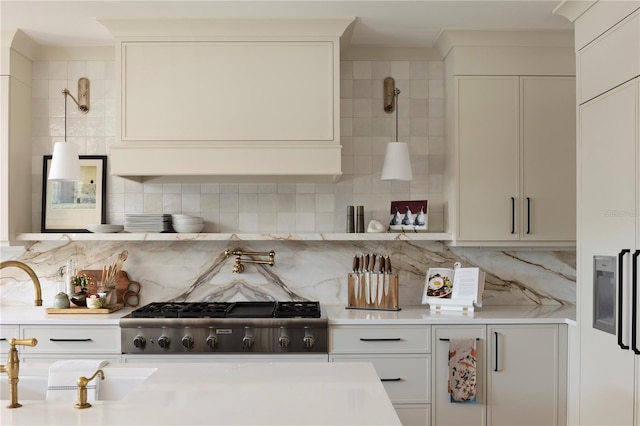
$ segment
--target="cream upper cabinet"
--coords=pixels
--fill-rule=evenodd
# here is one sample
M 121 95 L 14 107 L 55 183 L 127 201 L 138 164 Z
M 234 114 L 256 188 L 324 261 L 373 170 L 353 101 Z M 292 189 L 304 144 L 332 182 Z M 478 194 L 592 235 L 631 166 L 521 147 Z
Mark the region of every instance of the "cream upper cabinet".
M 518 185 L 519 156 L 518 137 L 518 105 L 519 93 L 517 77 L 461 77 L 457 79 L 458 101 L 457 116 L 458 120 L 459 180 L 459 210 L 457 239 L 468 240 L 517 240 L 516 208 Z
M 119 95 L 116 144 L 110 150 L 110 174 L 132 177 L 142 176 L 148 181 L 158 177 L 177 176 L 213 177 L 220 181 L 287 181 L 335 181 L 341 174 L 339 65 L 340 61 L 340 37 L 353 18 L 330 19 L 233 19 L 171 20 L 101 20 L 116 36 L 116 65 L 118 69 Z
M 456 184 L 450 211 L 450 228 L 456 241 L 500 243 L 505 242 L 571 242 L 575 240 L 575 79 L 570 77 L 465 76 L 452 79 L 455 85 L 453 135 L 449 135 L 451 177 Z

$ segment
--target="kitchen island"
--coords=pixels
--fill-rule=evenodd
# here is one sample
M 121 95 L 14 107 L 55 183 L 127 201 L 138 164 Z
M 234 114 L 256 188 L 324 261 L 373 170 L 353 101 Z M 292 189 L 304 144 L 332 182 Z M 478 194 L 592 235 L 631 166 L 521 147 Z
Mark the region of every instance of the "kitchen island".
M 15 410 L 6 408 L 8 401 L 2 401 L 0 416 L 3 425 L 60 425 L 65 424 L 100 425 L 342 425 L 401 425 L 398 417 L 373 366 L 369 363 L 212 363 L 208 364 L 149 364 L 144 367 L 158 368 L 151 376 L 120 401 L 94 401 L 90 409 L 74 409 L 75 401 L 19 400 L 24 406 Z M 104 382 L 109 380 L 108 373 Z

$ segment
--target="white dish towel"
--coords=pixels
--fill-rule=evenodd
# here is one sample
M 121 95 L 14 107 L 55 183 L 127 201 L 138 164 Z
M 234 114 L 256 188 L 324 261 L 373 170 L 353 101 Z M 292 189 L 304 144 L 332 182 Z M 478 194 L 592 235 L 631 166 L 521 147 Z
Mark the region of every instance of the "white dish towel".
M 46 400 L 66 400 L 68 401 L 77 400 L 78 396 L 78 388 L 77 381 L 79 377 L 83 376 L 89 378 L 99 369 L 108 364 L 107 360 L 66 360 L 54 362 L 49 369 L 47 394 Z M 99 384 L 102 379 L 98 376 L 87 385 L 87 401 L 95 401 L 99 395 Z

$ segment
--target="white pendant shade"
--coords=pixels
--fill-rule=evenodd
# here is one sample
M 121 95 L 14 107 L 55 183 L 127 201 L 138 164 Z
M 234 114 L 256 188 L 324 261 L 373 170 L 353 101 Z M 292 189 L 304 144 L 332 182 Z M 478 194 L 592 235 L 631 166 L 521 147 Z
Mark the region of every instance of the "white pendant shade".
M 384 162 L 382 171 L 381 180 L 390 180 L 409 181 L 413 178 L 408 146 L 405 142 L 399 142 L 390 142 L 387 144 Z
M 81 177 L 79 157 L 76 147 L 73 143 L 61 142 L 55 142 L 54 147 L 51 164 L 48 177 L 48 180 L 65 182 L 81 181 Z

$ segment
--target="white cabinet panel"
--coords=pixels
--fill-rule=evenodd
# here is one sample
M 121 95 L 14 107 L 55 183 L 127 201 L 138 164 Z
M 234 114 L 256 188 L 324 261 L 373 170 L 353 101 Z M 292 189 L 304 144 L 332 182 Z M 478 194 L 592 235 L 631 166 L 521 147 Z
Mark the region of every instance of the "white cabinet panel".
M 575 79 L 571 77 L 521 77 L 521 103 L 522 177 L 520 231 L 523 240 L 541 241 L 566 240 L 576 240 L 576 172 Z
M 469 426 L 486 424 L 486 399 L 485 395 L 486 385 L 486 370 L 485 339 L 486 327 L 482 325 L 474 326 L 437 326 L 433 327 L 433 383 L 432 424 L 440 426 L 448 425 L 455 426 L 464 425 Z M 452 338 L 477 338 L 477 384 L 476 403 L 451 403 L 448 391 L 448 381 L 449 369 L 448 365 L 449 355 L 449 346 L 448 339 Z
M 458 180 L 455 189 L 448 194 L 454 201 L 450 208 L 454 225 L 453 232 L 457 241 L 480 242 L 570 242 L 575 240 L 575 169 L 575 79 L 571 77 L 456 77 L 456 113 L 454 131 L 457 136 L 449 155 L 458 156 L 454 167 L 458 172 L 451 177 Z
M 631 16 L 586 47 L 578 53 L 578 63 L 581 81 L 580 102 L 584 102 L 614 87 L 640 75 L 640 11 Z
M 120 326 L 48 326 L 26 325 L 21 327 L 22 338 L 37 338 L 38 344 L 33 347 L 24 346 L 21 351 L 25 354 L 65 354 L 69 355 L 76 354 L 120 354 Z
M 334 137 L 334 62 L 333 42 L 241 41 L 199 41 L 173 42 L 125 42 L 122 47 L 122 112 L 121 141 L 332 141 Z
M 430 352 L 430 328 L 423 326 L 390 326 L 336 326 L 330 328 L 330 338 L 331 352 L 338 353 L 425 353 Z
M 515 205 L 518 188 L 518 146 L 519 132 L 518 121 L 519 84 L 517 77 L 466 77 L 458 80 L 458 99 L 459 165 L 459 226 L 458 239 L 467 240 L 513 240 L 518 238 L 515 221 Z
M 633 425 L 634 407 L 634 354 L 629 350 L 622 350 L 618 345 L 617 337 L 592 328 L 593 318 L 593 255 L 616 256 L 622 248 L 633 249 L 637 243 L 638 182 L 637 177 L 638 149 L 638 82 L 634 81 L 611 91 L 581 106 L 579 124 L 581 145 L 580 150 L 581 172 L 581 216 L 580 229 L 581 267 L 579 277 L 583 289 L 580 293 L 579 304 L 581 322 L 580 333 L 580 351 L 583 355 L 580 362 L 580 416 L 583 421 L 596 425 Z M 629 338 L 627 334 L 623 336 L 623 343 L 629 344 Z M 623 311 L 627 318 L 629 310 L 627 303 Z M 604 359 L 607 368 L 602 368 Z
M 530 425 L 549 426 L 559 424 L 558 415 L 559 401 L 565 401 L 559 393 L 559 374 L 560 370 L 558 325 L 503 325 L 488 327 L 488 350 L 491 355 L 488 360 L 487 389 L 487 425 Z M 564 420 L 560 423 L 565 424 Z
M 395 404 L 394 407 L 399 418 L 403 426 L 430 426 L 430 418 L 431 414 L 430 409 L 431 406 L 427 404 Z
M 330 362 L 371 362 L 382 382 L 392 403 L 430 403 L 430 377 L 431 363 L 430 355 L 411 355 L 407 354 L 397 355 L 390 355 L 370 354 L 368 355 L 330 355 Z

